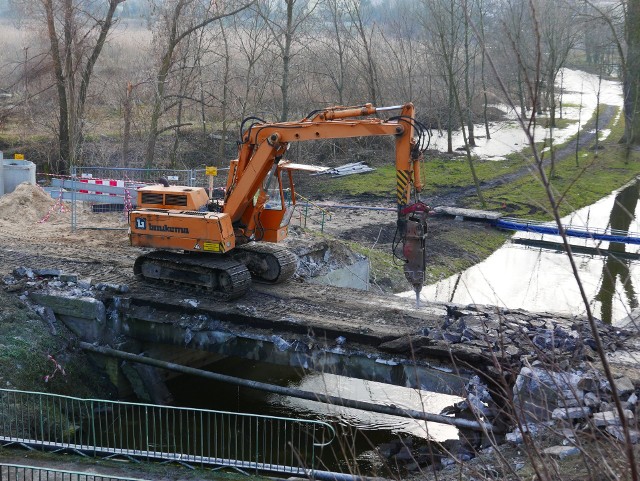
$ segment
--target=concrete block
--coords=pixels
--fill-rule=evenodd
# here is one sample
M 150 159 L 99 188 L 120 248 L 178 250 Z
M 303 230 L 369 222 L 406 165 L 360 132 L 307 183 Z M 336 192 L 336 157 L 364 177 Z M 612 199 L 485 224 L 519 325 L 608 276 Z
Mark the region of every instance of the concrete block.
M 105 322 L 106 318 L 106 310 L 104 304 L 100 301 L 94 298 L 88 297 L 81 297 L 77 298 L 38 293 L 36 292 L 30 294 L 30 298 L 35 302 L 43 306 L 51 308 L 55 314 L 70 316 L 92 320 L 96 320 L 100 322 Z
M 625 437 L 624 432 L 621 426 L 607 426 L 605 429 L 608 434 L 609 434 L 617 440 L 621 442 L 625 442 L 626 441 Z M 635 430 L 631 429 L 630 432 L 631 444 L 637 444 L 640 439 L 640 431 Z
M 624 376 L 615 380 L 615 387 L 617 390 L 619 396 L 623 396 L 631 393 L 635 391 L 635 387 L 631 380 L 628 377 Z
M 594 413 L 593 419 L 595 426 L 599 427 L 610 426 L 620 426 L 621 422 L 619 417 L 617 411 L 604 411 L 606 412 Z M 630 421 L 634 418 L 633 412 L 629 410 L 623 410 L 626 419 Z
M 563 459 L 569 456 L 576 455 L 580 452 L 578 448 L 574 446 L 553 446 L 543 450 L 543 454 L 550 456 L 556 457 L 560 459 Z
M 566 420 L 585 419 L 589 417 L 591 413 L 591 409 L 587 407 L 573 407 L 569 408 L 556 408 L 552 413 L 552 419 Z

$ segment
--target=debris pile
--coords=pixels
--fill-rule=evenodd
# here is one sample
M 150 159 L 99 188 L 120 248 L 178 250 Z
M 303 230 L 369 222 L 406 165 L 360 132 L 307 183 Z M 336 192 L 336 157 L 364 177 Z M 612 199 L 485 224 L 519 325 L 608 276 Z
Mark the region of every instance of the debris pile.
M 506 440 L 515 444 L 520 444 L 524 442 L 525 433 L 534 436 L 550 431 L 564 434 L 566 446 L 552 446 L 547 454 L 562 457 L 578 453 L 566 447 L 575 448 L 575 438 L 583 434 L 590 437 L 594 435 L 607 437 L 620 442 L 625 442 L 622 423 L 613 395 L 614 391 L 620 400 L 624 417 L 630 429 L 631 442 L 635 444 L 640 440 L 640 433 L 637 420 L 640 413 L 640 391 L 628 376 L 616 376 L 613 387 L 601 371 L 592 368 L 585 370 L 553 371 L 550 367 L 537 366 L 523 367 L 517 377 L 514 389 L 513 404 L 522 429 L 517 428 L 506 435 Z
M 521 310 L 513 310 L 474 305 L 464 307 L 447 305 L 448 317 L 441 327 L 423 330 L 422 334 L 406 338 L 395 339 L 380 346 L 380 350 L 396 353 L 412 353 L 418 357 L 453 357 L 463 361 L 485 364 L 490 372 L 497 359 L 502 366 L 512 365 L 518 370 L 524 358 L 531 363 L 537 360 L 547 362 L 551 360 L 562 368 L 568 368 L 573 364 L 582 360 L 593 361 L 597 359 L 595 340 L 585 319 L 557 314 L 532 313 Z M 598 321 L 598 330 L 606 352 L 613 352 L 624 346 L 633 333 Z

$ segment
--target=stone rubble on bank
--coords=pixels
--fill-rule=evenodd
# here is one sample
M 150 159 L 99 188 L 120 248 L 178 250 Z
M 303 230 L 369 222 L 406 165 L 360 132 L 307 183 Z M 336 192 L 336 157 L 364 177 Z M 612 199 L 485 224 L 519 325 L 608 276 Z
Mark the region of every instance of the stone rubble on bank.
M 569 446 L 552 446 L 543 453 L 560 459 L 578 453 L 571 439 L 578 433 L 595 434 L 622 442 L 625 438 L 613 397 L 614 390 L 620 399 L 630 431 L 631 442 L 636 443 L 640 440 L 638 425 L 640 386 L 637 378 L 633 380 L 623 375 L 616 375 L 613 388 L 601 370 L 595 367 L 599 360 L 596 350 L 596 342 L 585 319 L 567 316 L 533 313 L 517 310 L 505 310 L 484 306 L 448 306 L 449 317 L 441 328 L 426 331 L 416 340 L 393 340 L 384 347 L 397 353 L 410 341 L 418 356 L 439 353 L 465 365 L 484 365 L 482 370 L 489 379 L 506 381 L 512 387 L 512 397 L 506 404 L 515 410 L 504 423 L 512 428 L 505 436 L 506 441 L 515 444 L 523 444 L 525 435 L 536 437 L 542 433 L 567 431 L 564 437 Z M 598 322 L 598 332 L 606 353 L 612 353 L 626 347 L 626 341 L 637 333 Z M 466 400 L 442 412 L 475 419 L 490 418 L 495 405 L 483 398 L 484 412 L 474 405 L 474 391 L 470 391 Z M 523 429 L 512 427 L 519 424 Z
M 463 307 L 455 305 L 447 305 L 448 317 L 441 327 L 428 329 L 410 338 L 395 339 L 380 346 L 381 350 L 397 353 L 411 351 L 417 356 L 436 356 L 456 359 L 472 363 L 482 363 L 490 367 L 498 361 L 502 365 L 513 364 L 517 367 L 524 357 L 531 363 L 538 359 L 547 362 L 551 359 L 562 368 L 567 368 L 574 359 L 597 361 L 596 343 L 585 320 L 581 318 L 543 313 L 531 313 L 526 311 L 474 305 Z M 620 348 L 633 333 L 627 330 L 619 329 L 598 321 L 598 328 L 605 351 L 613 352 Z

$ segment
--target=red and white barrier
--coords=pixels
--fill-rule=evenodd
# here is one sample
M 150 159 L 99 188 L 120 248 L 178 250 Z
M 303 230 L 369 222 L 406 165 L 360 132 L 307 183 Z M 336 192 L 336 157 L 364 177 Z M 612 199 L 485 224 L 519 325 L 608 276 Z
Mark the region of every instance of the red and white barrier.
M 85 183 L 97 185 L 106 185 L 114 187 L 125 187 L 125 180 L 102 179 L 82 178 L 78 180 L 82 183 Z M 78 192 L 83 193 L 89 193 L 89 191 L 80 189 Z M 103 194 L 102 192 L 96 191 L 92 193 L 99 194 Z M 110 194 L 109 195 L 115 196 L 118 194 Z

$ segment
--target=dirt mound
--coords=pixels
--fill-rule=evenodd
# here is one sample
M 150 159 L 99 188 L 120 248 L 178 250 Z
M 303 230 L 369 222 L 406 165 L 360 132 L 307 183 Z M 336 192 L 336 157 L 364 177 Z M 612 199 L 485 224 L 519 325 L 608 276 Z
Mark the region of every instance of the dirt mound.
M 15 223 L 36 222 L 42 219 L 48 214 L 55 202 L 41 187 L 34 185 L 25 182 L 17 186 L 13 192 L 3 195 L 0 199 L 0 220 Z

